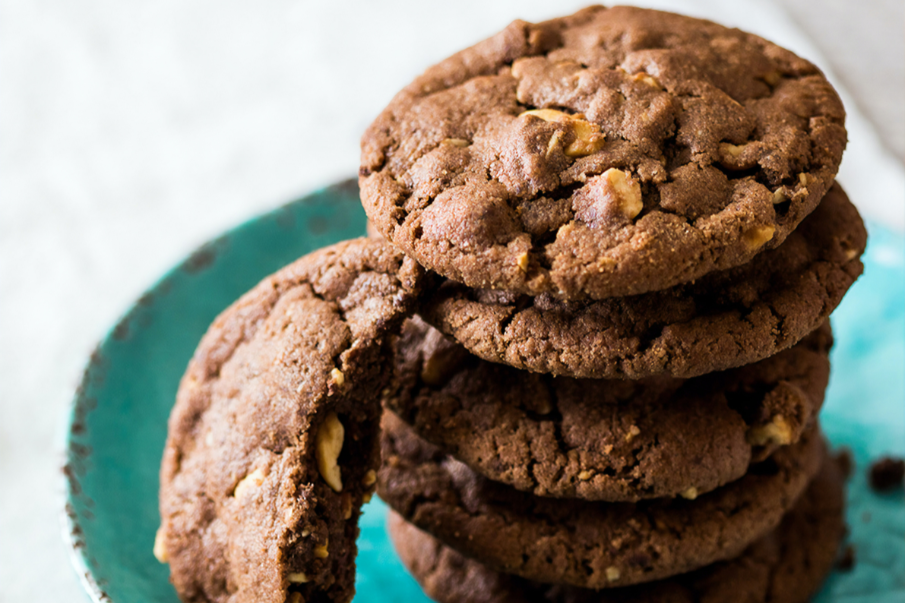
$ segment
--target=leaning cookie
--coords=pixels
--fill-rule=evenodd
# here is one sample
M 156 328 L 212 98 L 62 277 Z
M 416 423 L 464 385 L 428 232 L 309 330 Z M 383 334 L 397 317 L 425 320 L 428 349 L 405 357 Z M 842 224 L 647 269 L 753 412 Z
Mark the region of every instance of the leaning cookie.
M 863 270 L 860 258 L 866 243 L 866 231 L 858 213 L 839 185 L 834 185 L 815 211 L 777 248 L 763 253 L 744 266 L 709 274 L 693 283 L 641 295 L 590 302 L 561 302 L 549 296 L 528 297 L 497 291 L 472 289 L 447 280 L 421 310 L 424 319 L 482 358 L 536 372 L 583 378 L 617 378 L 638 379 L 663 374 L 686 378 L 756 362 L 791 346 L 824 322 Z
M 653 581 L 737 556 L 751 543 L 773 530 L 793 505 L 823 461 L 826 447 L 817 429 L 809 430 L 798 444 L 782 448 L 765 461 L 752 466 L 743 478 L 693 500 L 679 498 L 628 503 L 613 503 L 537 497 L 482 477 L 420 438 L 390 412 L 382 420 L 382 462 L 378 482 L 378 494 L 400 515 L 447 545 L 493 569 L 537 581 L 564 584 L 596 589 Z
M 471 287 L 508 290 L 531 295 L 550 294 L 561 299 L 601 299 L 659 290 L 750 261 L 758 252 L 778 246 L 817 205 L 834 180 L 846 142 L 843 104 L 816 66 L 757 36 L 706 21 L 673 14 L 624 6 L 607 9 L 598 5 L 564 18 L 533 24 L 517 21 L 496 35 L 437 64 L 400 92 L 363 136 L 359 183 L 365 210 L 382 234 L 425 266 Z
M 839 544 L 845 532 L 843 512 L 843 484 L 841 474 L 834 462 L 828 461 L 776 530 L 752 544 L 738 557 L 685 574 L 646 584 L 598 591 L 532 582 L 513 575 L 494 571 L 460 554 L 391 512 L 389 519 L 389 532 L 401 560 L 429 596 L 440 603 L 631 603 L 806 603 L 832 568 Z
M 266 279 L 218 317 L 202 340 L 182 380 L 171 417 L 161 471 L 160 508 L 162 522 L 155 544 L 155 555 L 170 566 L 172 582 L 183 601 L 267 601 L 350 601 L 354 592 L 355 543 L 360 506 L 374 489 L 378 459 L 379 392 L 389 371 L 389 331 L 397 328 L 412 309 L 425 272 L 414 262 L 383 242 L 358 239 L 313 252 Z
M 822 403 L 829 375 L 828 352 L 833 340 L 828 322 L 792 348 L 753 365 L 687 380 L 661 376 L 641 381 L 611 380 L 581 380 L 530 373 L 478 359 L 416 317 L 407 321 L 395 346 L 394 381 L 384 396 L 384 404 L 410 425 L 420 436 L 488 478 L 540 496 L 622 501 L 702 494 L 742 477 L 751 463 L 763 460 L 779 446 L 795 443 L 815 419 Z

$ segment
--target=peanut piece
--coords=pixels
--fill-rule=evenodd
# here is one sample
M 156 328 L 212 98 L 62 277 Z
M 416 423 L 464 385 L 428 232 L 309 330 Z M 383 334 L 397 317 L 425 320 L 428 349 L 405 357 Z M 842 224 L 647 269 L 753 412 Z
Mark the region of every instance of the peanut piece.
M 522 112 L 518 117 L 533 116 L 548 122 L 562 123 L 570 127 L 575 135 L 575 139 L 564 150 L 565 155 L 571 157 L 579 157 L 589 155 L 598 151 L 603 148 L 605 138 L 597 125 L 586 120 L 584 114 L 569 114 L 553 109 L 536 109 Z
M 625 437 L 625 441 L 631 441 L 635 437 L 641 433 L 640 429 L 636 425 L 632 425 L 629 430 Z
M 592 154 L 602 149 L 604 144 L 604 136 L 600 131 L 598 126 L 582 119 L 570 122 L 577 138 L 567 146 L 564 151 L 565 155 L 569 157 L 580 157 Z
M 330 375 L 330 380 L 338 386 L 342 386 L 345 381 L 345 377 L 343 372 L 337 368 L 332 368 Z
M 733 158 L 738 158 L 743 152 L 745 148 L 745 145 L 736 145 L 729 143 L 724 143 L 720 144 L 720 152 Z
M 334 491 L 338 492 L 342 491 L 341 470 L 337 463 L 344 442 L 344 429 L 335 412 L 330 412 L 327 416 L 318 430 L 316 438 L 316 452 L 318 468 L 323 479 Z
M 561 140 L 561 133 L 558 131 L 554 132 L 549 141 L 547 147 L 546 156 L 548 157 L 554 153 L 556 149 L 560 146 Z
M 759 248 L 772 239 L 775 232 L 775 227 L 771 225 L 766 225 L 762 226 L 755 226 L 745 232 L 742 236 L 743 241 L 748 248 L 752 250 Z
M 771 86 L 776 86 L 780 82 L 782 78 L 782 74 L 777 71 L 771 71 L 764 75 L 763 79 L 767 84 Z
M 238 499 L 243 498 L 245 494 L 256 488 L 260 487 L 265 480 L 266 476 L 260 468 L 258 468 L 241 480 L 237 485 L 234 491 L 234 497 Z
M 638 72 L 632 76 L 632 80 L 637 82 L 641 82 L 655 88 L 662 88 L 658 80 L 652 76 L 644 72 Z
M 361 480 L 362 485 L 366 487 L 372 486 L 377 480 L 377 475 L 375 470 L 368 470 Z
M 350 519 L 352 515 L 352 494 L 347 492 L 342 495 L 341 500 L 342 507 L 343 513 L 343 519 L 346 520 Z
M 524 112 L 519 115 L 520 118 L 529 115 L 533 116 L 548 122 L 564 122 L 569 120 L 572 116 L 561 111 L 550 109 L 535 109 L 533 110 L 529 110 Z
M 612 197 L 616 211 L 628 219 L 632 219 L 640 213 L 643 207 L 640 184 L 632 179 L 624 171 L 614 168 L 608 168 L 601 176 L 604 183 L 604 189 Z
M 156 559 L 161 563 L 168 563 L 169 558 L 165 543 L 165 533 L 162 526 L 157 529 L 153 549 L 153 553 Z
M 309 580 L 308 576 L 302 572 L 292 573 L 288 574 L 287 578 L 290 583 L 307 583 Z
M 610 566 L 606 568 L 605 572 L 608 582 L 614 582 L 618 581 L 621 575 L 620 570 L 614 566 Z
M 792 428 L 782 415 L 775 415 L 769 423 L 751 428 L 748 434 L 747 439 L 749 443 L 755 446 L 763 446 L 768 444 L 783 445 L 791 444 L 792 438 Z
M 730 170 L 744 170 L 752 168 L 757 165 L 758 153 L 746 153 L 749 148 L 749 143 L 738 145 L 727 143 L 720 143 L 719 148 L 719 163 L 724 167 Z
M 329 541 L 327 538 L 323 544 L 314 548 L 314 556 L 318 558 L 323 559 L 327 558 L 329 555 L 328 547 Z
M 683 498 L 690 500 L 695 500 L 699 494 L 697 488 L 692 486 L 681 492 L 680 495 Z

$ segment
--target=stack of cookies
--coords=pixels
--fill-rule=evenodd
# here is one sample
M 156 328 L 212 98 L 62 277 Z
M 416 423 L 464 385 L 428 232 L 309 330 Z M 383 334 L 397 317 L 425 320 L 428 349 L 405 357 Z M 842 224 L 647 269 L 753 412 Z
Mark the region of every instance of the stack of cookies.
M 859 274 L 866 235 L 857 211 L 834 180 L 846 141 L 843 106 L 816 66 L 758 37 L 697 19 L 630 7 L 594 8 L 541 24 L 515 22 L 499 34 L 432 67 L 397 95 L 364 136 L 360 181 L 363 203 L 375 232 L 438 276 L 394 343 L 392 383 L 385 390 L 379 495 L 391 506 L 390 531 L 402 560 L 429 595 L 440 603 L 502 601 L 805 601 L 830 569 L 843 532 L 841 475 L 829 458 L 817 420 L 829 374 L 830 314 Z
M 443 603 L 617 601 L 805 601 L 827 573 L 843 532 L 841 475 L 828 455 L 817 420 L 829 374 L 830 314 L 860 273 L 866 234 L 857 212 L 834 180 L 845 144 L 844 111 L 834 90 L 814 65 L 762 39 L 712 23 L 649 10 L 593 7 L 565 18 L 534 25 L 522 22 L 436 65 L 397 95 L 363 137 L 361 199 L 378 237 L 346 241 L 311 253 L 266 279 L 221 314 L 205 334 L 183 377 L 172 414 L 160 475 L 161 524 L 153 547 L 183 601 L 298 603 L 347 602 L 354 594 L 357 523 L 362 506 L 376 489 L 393 509 L 389 528 L 401 558 L 430 596 Z

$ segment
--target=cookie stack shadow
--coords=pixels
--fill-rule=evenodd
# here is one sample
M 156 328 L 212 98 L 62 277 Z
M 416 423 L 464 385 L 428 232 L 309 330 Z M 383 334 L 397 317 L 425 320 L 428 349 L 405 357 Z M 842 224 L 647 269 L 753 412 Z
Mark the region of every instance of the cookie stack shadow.
M 831 329 L 828 318 L 859 274 L 866 236 L 860 217 L 834 178 L 844 143 L 841 105 L 815 67 L 757 38 L 708 23 L 632 9 L 594 9 L 538 26 L 518 25 L 430 70 L 398 97 L 363 139 L 362 200 L 377 233 L 438 274 L 436 285 L 396 339 L 392 384 L 385 391 L 378 493 L 392 508 L 388 528 L 401 559 L 429 596 L 442 603 L 525 601 L 806 601 L 830 571 L 843 533 L 843 478 L 828 452 L 818 421 L 830 370 Z M 743 53 L 746 43 L 763 54 L 734 63 L 731 69 L 776 67 L 759 101 L 732 101 L 755 116 L 745 144 L 721 127 L 723 94 L 676 92 L 692 77 L 665 59 L 632 60 L 632 48 L 609 48 L 597 59 L 568 32 L 596 27 L 660 36 L 664 27 L 676 29 L 675 56 L 690 56 L 687 45 L 718 38 L 723 51 Z M 681 98 L 671 137 L 661 135 L 659 152 L 631 146 L 631 110 L 623 108 L 621 141 L 603 110 L 564 87 L 557 69 L 572 70 L 576 82 L 605 72 L 612 55 L 637 68 L 600 75 L 611 87 L 628 78 Z M 505 104 L 511 95 L 530 109 L 501 119 L 485 103 Z M 689 170 L 711 175 L 726 199 L 714 202 L 706 180 L 685 175 Z M 558 49 L 516 49 L 512 36 L 543 46 L 549 33 Z M 800 125 L 808 152 L 789 151 L 792 131 Z M 604 155 L 566 186 L 582 157 Z M 668 205 L 679 198 L 716 207 L 691 211 Z M 663 157 L 661 175 L 634 151 Z M 468 115 L 460 134 L 446 115 Z M 561 137 L 567 160 L 552 160 Z M 783 136 L 771 139 L 771 128 L 782 122 Z M 586 133 L 600 128 L 600 144 Z

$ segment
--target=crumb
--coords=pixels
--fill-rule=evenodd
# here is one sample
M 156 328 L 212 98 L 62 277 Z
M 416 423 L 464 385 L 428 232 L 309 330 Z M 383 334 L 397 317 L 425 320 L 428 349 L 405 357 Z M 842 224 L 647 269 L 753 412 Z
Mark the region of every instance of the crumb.
M 855 551 L 852 545 L 847 545 L 844 549 L 836 564 L 836 568 L 840 571 L 847 572 L 851 571 L 854 567 L 855 563 Z
M 886 492 L 894 490 L 903 486 L 903 478 L 905 478 L 905 460 L 888 457 L 883 457 L 871 465 L 869 477 L 871 487 L 877 492 Z
M 852 474 L 854 466 L 854 462 L 853 455 L 850 449 L 846 447 L 841 447 L 836 453 L 834 458 L 845 479 L 848 479 Z

